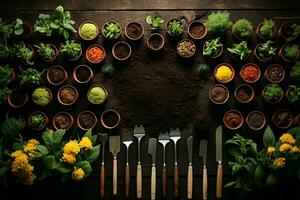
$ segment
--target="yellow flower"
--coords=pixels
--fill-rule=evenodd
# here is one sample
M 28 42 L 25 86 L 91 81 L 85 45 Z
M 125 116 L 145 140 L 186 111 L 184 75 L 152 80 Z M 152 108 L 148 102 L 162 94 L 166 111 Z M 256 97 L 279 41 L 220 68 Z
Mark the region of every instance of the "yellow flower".
M 285 143 L 281 145 L 279 149 L 281 152 L 285 152 L 291 149 L 292 147 L 293 146 L 287 143 Z
M 12 167 L 12 172 L 16 172 L 20 170 L 24 169 L 29 162 L 28 160 L 28 156 L 25 154 L 20 154 L 20 155 L 16 157 L 12 164 L 11 169 Z
M 35 179 L 36 179 L 36 175 L 32 173 L 28 175 L 23 181 L 24 184 L 27 185 L 32 185 Z
M 89 149 L 89 150 L 93 148 L 92 143 L 88 137 L 83 137 L 79 143 L 79 146 L 80 148 Z
M 11 152 L 11 157 L 14 158 L 15 158 L 21 155 L 22 154 L 24 154 L 22 150 L 18 150 L 14 151 L 12 154 Z
M 268 147 L 267 151 L 269 154 L 273 154 L 271 153 L 275 152 L 275 147 L 271 146 L 269 147 Z
M 76 160 L 76 159 L 75 155 L 66 153 L 63 153 L 63 156 L 61 160 L 63 162 L 65 162 L 70 164 L 74 164 Z
M 291 152 L 294 153 L 299 153 L 300 151 L 299 147 L 295 146 L 291 148 Z
M 281 157 L 277 158 L 273 161 L 275 162 L 273 163 L 276 168 L 283 168 L 285 165 L 285 158 Z
M 35 139 L 31 139 L 26 143 L 29 143 L 35 145 L 39 144 L 39 141 Z
M 72 173 L 72 178 L 77 181 L 81 181 L 83 179 L 85 174 L 82 168 L 75 168 L 73 172 Z
M 283 143 L 295 144 L 295 139 L 294 138 L 291 134 L 287 133 L 286 133 L 282 135 L 279 140 Z
M 73 154 L 75 156 L 80 152 L 80 148 L 78 143 L 77 140 L 72 140 L 70 141 L 66 144 L 65 145 L 63 151 L 64 149 L 64 153 L 69 154 Z

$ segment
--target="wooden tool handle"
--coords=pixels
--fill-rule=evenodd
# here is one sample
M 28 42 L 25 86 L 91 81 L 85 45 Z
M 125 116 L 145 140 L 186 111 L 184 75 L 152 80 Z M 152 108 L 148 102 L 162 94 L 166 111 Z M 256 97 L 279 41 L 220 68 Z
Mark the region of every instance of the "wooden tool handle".
M 137 186 L 136 184 L 137 189 L 136 187 L 137 191 L 137 198 L 140 199 L 142 198 L 142 168 L 141 164 L 138 164 L 137 167 L 136 182 Z
M 155 200 L 156 198 L 156 167 L 154 166 L 152 166 L 151 175 L 151 200 Z
M 203 169 L 203 200 L 207 200 L 207 187 L 208 189 L 207 184 L 208 184 L 207 179 L 207 170 L 206 165 Z
M 125 171 L 125 187 L 126 189 L 125 194 L 126 198 L 129 198 L 130 188 L 130 170 L 129 166 L 126 166 Z
M 104 194 L 105 180 L 105 167 L 103 164 L 100 169 L 100 194 L 101 198 L 104 198 Z
M 222 198 L 222 187 L 223 171 L 222 164 L 220 163 L 218 164 L 217 173 L 217 186 L 216 197 L 218 198 Z
M 163 167 L 162 177 L 163 187 L 163 197 L 166 198 L 167 194 L 167 171 L 166 167 Z
M 176 199 L 179 195 L 179 172 L 177 164 L 175 167 L 174 165 L 174 196 Z
M 190 164 L 188 167 L 188 171 L 187 184 L 187 197 L 188 199 L 192 199 L 193 193 L 193 168 Z
M 117 160 L 118 159 L 114 158 L 113 163 L 113 195 L 117 195 Z

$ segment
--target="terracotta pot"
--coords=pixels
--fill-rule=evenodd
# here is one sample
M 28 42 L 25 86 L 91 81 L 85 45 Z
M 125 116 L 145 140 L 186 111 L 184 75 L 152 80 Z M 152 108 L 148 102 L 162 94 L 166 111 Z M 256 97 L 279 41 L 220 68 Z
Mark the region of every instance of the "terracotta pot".
M 252 30 L 250 35 L 245 38 L 242 38 L 233 31 L 232 32 L 233 35 L 236 40 L 241 41 L 247 41 L 251 39 L 253 34 L 253 30 Z
M 71 85 L 64 85 L 66 86 L 62 86 L 59 90 L 57 94 L 57 98 L 60 104 L 61 104 L 65 106 L 69 106 L 75 103 L 78 97 L 78 90 L 77 92 L 76 88 Z M 75 97 L 72 102 L 66 103 L 68 102 L 63 102 L 60 96 L 60 92 L 61 93 L 63 89 L 66 89 L 64 88 L 69 88 L 73 90 L 75 93 Z
M 132 51 L 131 46 L 126 42 L 120 41 L 122 42 L 118 42 L 114 44 L 112 50 L 112 54 L 115 59 L 119 61 L 124 61 L 130 58 Z M 119 49 L 122 45 L 123 47 L 127 48 L 127 53 L 126 51 L 127 55 L 124 57 L 120 57 L 120 55 L 118 55 L 118 47 Z
M 26 43 L 25 42 L 26 47 L 30 49 L 33 53 L 32 55 L 32 59 L 30 60 L 34 60 L 36 57 L 36 53 L 32 46 L 30 44 Z M 22 63 L 22 65 L 27 65 L 25 66 L 29 65 L 29 64 L 22 60 L 18 59 L 18 61 Z
M 102 34 L 106 39 L 111 40 L 117 40 L 120 36 L 122 32 L 122 28 L 120 24 L 118 22 L 112 21 L 108 21 L 110 22 L 106 22 L 102 27 Z M 106 29 L 107 24 L 109 24 L 110 23 L 115 23 L 119 25 L 120 29 L 120 31 L 116 38 L 108 38 L 104 33 L 105 27 Z
M 229 91 L 226 86 L 225 86 L 221 84 L 216 84 L 212 86 L 209 91 L 209 95 L 208 95 L 211 101 L 215 104 L 222 105 L 220 104 L 224 104 L 228 101 L 230 94 L 229 96 Z M 227 94 L 223 101 L 218 102 L 213 96 L 212 93 L 215 91 L 213 90 L 217 87 L 219 87 L 223 89 L 222 91 L 226 91 Z M 216 90 L 215 92 L 217 92 Z
M 136 21 L 132 21 L 134 22 L 129 22 L 125 27 L 125 36 L 130 40 L 135 41 L 139 40 L 143 37 L 144 33 L 144 28 L 142 24 Z M 134 37 L 130 36 L 129 30 L 130 26 L 134 26 L 133 25 L 137 26 L 141 28 L 141 32 L 140 35 Z
M 260 78 L 261 77 L 261 73 L 260 69 L 256 64 L 252 63 L 248 63 L 246 64 L 242 67 L 240 71 L 240 75 L 242 78 L 246 83 L 251 83 L 249 84 L 257 82 Z M 252 80 L 246 79 L 243 75 L 243 73 L 246 67 L 249 67 L 247 66 L 252 66 L 256 67 L 256 68 L 258 71 L 258 77 L 256 79 Z
M 39 87 L 37 88 L 42 88 L 46 89 L 49 94 L 49 99 L 47 100 L 49 100 L 47 105 L 42 105 L 44 106 L 36 104 L 35 105 L 43 107 L 47 106 L 53 99 L 53 97 L 52 93 L 50 89 L 44 86 Z
M 261 44 L 258 44 L 255 48 L 253 52 L 254 54 L 257 59 L 258 60 L 262 62 L 267 62 L 272 60 L 274 58 L 272 56 L 268 58 L 262 57 L 259 55 L 258 49 Z
M 78 60 L 79 60 L 82 55 L 82 48 L 80 48 L 80 51 L 77 57 L 75 58 L 71 58 L 67 57 L 67 58 L 70 62 L 74 62 Z
M 270 101 L 267 99 L 265 97 L 264 93 L 267 86 L 271 84 L 269 84 L 265 86 L 263 90 L 261 95 L 262 95 L 264 99 L 267 103 L 274 104 L 281 102 L 281 101 L 283 98 L 284 94 L 282 93 L 281 97 L 276 101 L 274 102 Z
M 191 39 L 199 40 L 205 37 L 207 33 L 207 28 L 205 24 L 203 22 L 196 20 L 197 21 L 193 21 L 189 24 L 187 29 L 189 37 L 193 38 Z M 196 26 L 201 26 L 202 28 L 203 29 L 204 27 L 204 30 L 201 30 L 203 33 L 204 34 L 200 34 L 202 35 L 198 37 L 193 34 L 193 30 L 192 29 Z
M 51 44 L 48 45 L 50 45 L 52 49 L 54 49 L 55 54 L 53 58 L 49 60 L 47 60 L 43 58 L 41 58 L 42 60 L 48 63 L 50 63 L 54 61 L 55 59 L 56 61 L 57 56 L 58 58 L 59 52 L 55 45 Z
M 186 58 L 190 58 L 194 56 L 196 52 L 196 46 L 194 42 L 192 40 L 188 39 L 184 39 L 180 41 L 179 41 L 177 45 L 177 52 L 181 57 Z M 193 47 L 194 45 L 194 51 L 190 53 L 192 54 L 189 55 L 185 55 L 181 52 L 180 51 L 180 44 L 183 42 L 190 42 Z M 191 46 L 190 48 L 186 48 L 189 50 L 193 49 L 192 48 Z
M 65 69 L 61 66 L 55 65 L 56 66 L 51 66 L 47 71 L 47 72 L 46 76 L 47 80 L 50 84 L 55 86 L 63 84 L 68 78 L 68 75 Z M 64 78 L 60 81 L 58 82 L 54 82 L 56 81 L 51 80 L 50 73 L 53 69 L 54 70 L 56 69 L 62 71 L 63 73 Z
M 300 113 L 296 115 L 293 119 L 293 125 L 295 126 L 299 126 L 300 124 Z
M 264 76 L 269 82 L 274 83 L 278 83 L 282 82 L 285 77 L 285 71 L 283 67 L 284 66 L 282 66 L 278 64 L 273 64 L 269 66 L 268 66 L 266 70 L 265 71 Z M 277 66 L 281 69 L 282 73 L 282 78 L 277 80 L 272 80 L 270 76 L 269 78 L 269 73 L 268 75 L 269 71 L 275 66 Z
M 24 106 L 29 100 L 29 98 L 28 94 L 23 91 L 24 90 L 19 89 L 15 89 L 11 91 L 13 92 L 8 96 L 7 101 L 8 99 L 8 103 L 11 107 L 16 108 L 20 108 Z M 17 93 L 22 93 L 23 99 L 23 100 L 20 104 L 16 105 L 13 99 L 14 93 L 16 94 Z
M 102 104 L 106 101 L 108 96 L 108 92 L 103 86 L 96 85 L 92 86 L 88 91 L 87 94 L 87 98 L 90 103 L 94 105 L 98 105 Z M 90 100 L 89 95 L 91 89 L 95 87 L 101 87 L 104 91 L 106 95 L 104 101 L 103 102 L 99 104 L 95 103 Z
M 284 44 L 280 49 L 279 52 L 279 56 L 286 62 L 290 63 L 291 62 L 296 62 L 294 61 L 298 60 L 300 54 L 299 51 L 299 46 L 298 49 L 297 55 L 295 59 L 291 60 L 285 57 L 284 52 L 283 53 L 285 46 L 286 48 L 288 44 Z
M 250 52 L 242 61 L 239 56 L 240 55 L 238 55 L 231 53 L 230 54 L 231 58 L 235 61 L 240 63 L 245 61 L 249 58 Z
M 240 128 L 243 124 L 244 120 L 243 116 L 241 112 L 237 110 L 230 110 L 225 113 L 223 118 L 223 122 L 226 127 L 231 130 L 236 130 Z M 234 115 L 229 119 L 231 119 L 230 123 L 232 124 L 228 124 L 229 122 L 227 117 L 231 114 L 231 115 L 233 114 L 237 117 L 233 120 Z M 232 126 L 233 122 L 234 123 L 237 126 Z
M 286 41 L 292 34 L 291 30 L 289 30 L 294 23 L 292 22 L 285 22 L 282 24 L 281 25 L 278 32 L 278 37 Z M 298 37 L 295 37 L 290 40 L 292 41 L 294 40 Z
M 106 128 L 107 129 L 112 129 L 116 128 L 119 124 L 121 120 L 121 118 L 120 114 L 116 111 L 112 109 L 107 109 L 109 110 L 104 111 L 101 116 L 101 122 L 102 126 Z M 116 120 L 113 122 L 109 122 L 112 124 L 108 124 L 107 120 Z M 114 117 L 116 119 L 111 119 Z
M 77 118 L 77 126 L 81 129 L 85 131 L 90 130 L 88 129 L 93 129 L 95 126 L 97 122 L 97 118 L 95 114 L 93 112 L 89 111 L 84 111 L 80 113 Z M 83 114 L 88 114 L 92 116 L 94 120 L 94 122 L 92 126 L 87 128 L 83 127 L 83 126 L 80 121 L 80 117 L 81 118 Z
M 266 122 L 266 118 L 264 114 L 262 112 L 258 111 L 253 111 L 249 113 L 246 118 L 246 122 L 248 127 L 253 130 L 256 131 L 262 130 L 265 126 Z M 261 125 L 258 127 L 254 127 L 250 124 L 249 119 L 250 121 L 250 117 L 254 114 L 258 114 L 263 117 L 263 121 Z
M 221 45 L 219 52 L 215 55 L 213 56 L 209 56 L 203 55 L 206 57 L 208 57 L 214 59 L 219 58 L 222 54 L 224 50 L 224 46 L 222 43 L 222 47 Z M 205 48 L 205 44 L 204 42 L 203 49 L 203 53 Z M 207 40 L 210 41 L 212 40 Z
M 92 41 L 96 39 L 98 37 L 99 33 L 99 28 L 97 24 L 95 22 L 91 21 L 85 21 L 81 23 L 78 30 L 78 33 L 81 39 L 85 41 Z M 97 34 L 94 38 L 88 39 L 90 38 L 84 38 L 86 37 L 82 36 L 81 31 L 80 31 L 83 25 L 87 23 L 90 23 L 94 25 L 95 25 Z
M 86 51 L 86 55 L 85 53 L 86 58 L 90 63 L 95 64 L 99 64 L 100 63 L 105 59 L 106 55 L 105 49 L 100 45 L 96 44 L 89 46 L 87 50 Z M 104 54 L 102 59 L 97 62 L 95 62 L 89 59 L 88 57 L 88 53 L 89 49 L 94 48 L 92 47 L 97 47 L 101 49 L 103 53 Z
M 280 109 L 278 110 L 274 113 L 272 117 L 272 121 L 277 128 L 282 129 L 287 129 L 292 125 L 293 119 L 292 113 L 288 110 L 284 109 Z M 278 119 L 276 118 L 280 113 L 284 113 L 285 111 L 288 115 L 289 119 L 286 119 L 289 121 L 285 123 L 287 124 L 281 125 L 278 123 Z M 282 120 L 284 119 L 279 119 Z
M 58 113 L 53 117 L 52 124 L 55 130 L 56 129 L 63 129 L 68 130 L 73 126 L 74 122 L 74 120 L 72 116 L 67 112 L 60 112 Z M 56 125 L 58 125 L 56 121 L 56 117 L 57 118 L 62 115 L 63 115 L 67 116 L 70 120 L 70 124 L 66 127 L 59 127 Z
M 89 66 L 85 65 L 79 65 L 74 69 L 73 74 L 73 78 L 77 83 L 82 84 L 88 83 L 89 81 L 93 79 L 94 75 L 93 71 L 92 70 Z M 81 69 L 86 69 L 88 71 L 89 75 L 88 79 L 84 80 L 80 80 L 80 77 L 78 76 L 78 72 L 79 74 Z
M 20 40 L 27 41 L 25 40 L 29 39 L 33 32 L 32 27 L 29 23 L 27 23 L 23 22 L 23 34 L 16 36 L 14 37 L 18 40 Z
M 214 72 L 214 76 L 216 79 L 218 81 L 222 83 L 228 83 L 233 80 L 235 75 L 235 71 L 234 69 L 230 64 L 226 63 L 222 63 L 220 64 L 215 68 Z M 230 79 L 226 81 L 221 80 L 216 77 L 216 74 L 219 67 L 221 66 L 224 65 L 230 68 L 232 72 L 232 76 L 231 79 Z
M 170 19 L 166 25 L 165 30 L 167 31 L 168 35 L 172 37 L 177 37 L 175 38 L 180 37 L 181 37 L 184 31 L 184 25 L 183 27 L 183 31 L 181 34 L 174 36 L 176 35 L 172 35 L 172 34 L 169 30 L 168 25 L 169 27 L 169 23 L 174 21 L 178 22 L 182 25 L 183 25 L 181 21 L 177 19 Z
M 37 131 L 40 131 L 44 129 L 49 122 L 49 119 L 45 113 L 41 111 L 36 111 L 32 113 L 31 113 L 28 118 L 28 125 L 33 129 Z M 37 115 L 35 114 L 40 114 L 44 117 L 45 121 L 39 128 L 34 128 L 31 121 L 31 117 L 34 115 Z
M 249 86 L 251 85 L 245 84 L 241 84 L 237 87 L 236 88 L 234 94 L 235 98 L 241 103 L 248 103 L 252 101 L 254 97 L 254 93 L 255 95 L 253 87 Z M 242 89 L 242 88 L 248 91 L 249 93 L 249 91 L 251 92 L 250 95 L 251 95 L 249 99 L 245 100 L 240 99 L 238 95 L 239 90 Z
M 256 34 L 260 39 L 264 40 L 268 40 L 273 39 L 276 35 L 276 26 L 273 27 L 273 36 L 271 37 L 265 37 L 261 34 L 260 29 L 260 28 L 262 25 L 262 23 L 261 23 L 257 26 L 256 30 Z
M 165 42 L 164 38 L 161 34 L 157 33 L 153 33 L 149 35 L 147 39 L 147 45 L 150 50 L 157 51 L 161 50 L 163 47 Z M 160 43 L 159 46 L 155 47 L 153 46 L 151 41 L 155 39 L 160 40 L 159 43 Z
M 299 102 L 300 101 L 296 102 L 292 102 L 289 97 L 289 93 L 291 89 L 291 88 L 290 86 L 286 92 L 285 91 L 285 96 L 288 101 L 290 104 L 295 104 L 296 106 Z

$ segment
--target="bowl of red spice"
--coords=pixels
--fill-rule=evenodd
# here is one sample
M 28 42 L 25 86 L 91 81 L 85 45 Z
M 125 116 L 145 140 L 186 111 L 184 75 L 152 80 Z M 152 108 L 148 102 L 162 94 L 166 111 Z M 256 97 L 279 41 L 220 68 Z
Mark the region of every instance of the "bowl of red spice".
M 86 52 L 86 59 L 90 62 L 94 64 L 97 64 L 104 60 L 105 56 L 106 58 L 106 53 L 104 48 L 100 45 L 96 44 L 89 46 Z
M 245 82 L 249 83 L 253 83 L 257 82 L 260 78 L 261 74 L 261 72 L 259 68 L 256 64 L 250 63 L 246 64 L 242 67 L 242 68 L 240 72 L 240 75 Z

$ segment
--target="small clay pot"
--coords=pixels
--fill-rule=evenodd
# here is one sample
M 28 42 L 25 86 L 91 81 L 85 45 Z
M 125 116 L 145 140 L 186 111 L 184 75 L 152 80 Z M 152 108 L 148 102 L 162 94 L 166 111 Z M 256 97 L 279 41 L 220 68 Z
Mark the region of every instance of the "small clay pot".
M 179 41 L 177 45 L 177 52 L 181 57 L 186 58 L 190 58 L 194 56 L 196 52 L 196 46 L 194 42 L 192 40 L 188 39 L 184 39 L 180 41 Z M 191 51 L 189 52 L 182 52 L 181 49 L 181 44 L 184 43 L 190 43 L 191 46 L 187 47 L 186 48 L 187 51 Z M 183 54 L 185 53 L 191 53 L 189 54 Z
M 240 84 L 235 90 L 234 95 L 237 100 L 241 103 L 248 103 L 252 101 L 254 97 L 254 93 L 255 95 L 253 87 L 249 86 L 251 85 L 245 84 Z M 250 97 L 248 99 L 244 100 L 243 100 L 239 94 L 240 90 L 242 90 L 242 88 L 245 92 L 246 93 L 249 92 L 250 94 L 249 93 Z M 245 95 L 247 94 L 243 94 Z
M 36 57 L 36 53 L 34 49 L 30 44 L 26 43 L 25 42 L 26 47 L 30 49 L 33 53 L 32 55 L 32 59 L 30 60 L 34 60 Z M 23 65 L 28 65 L 30 64 L 26 63 L 26 61 L 18 59 L 18 62 L 19 60 L 22 64 Z
M 78 92 L 75 87 L 74 87 L 71 85 L 64 85 L 66 86 L 62 86 L 59 90 L 57 94 L 58 101 L 61 102 L 59 103 L 65 106 L 69 106 L 75 103 L 78 97 Z M 63 90 L 65 89 L 68 88 L 73 91 L 74 91 L 75 95 L 75 98 L 71 99 L 70 98 L 70 102 L 64 102 L 62 98 L 60 97 Z
M 231 58 L 236 62 L 239 62 L 240 63 L 245 61 L 249 58 L 250 54 L 250 52 L 242 61 L 239 56 L 239 55 L 231 53 L 230 54 Z
M 249 128 L 255 131 L 257 131 L 262 130 L 265 126 L 266 122 L 266 118 L 264 114 L 262 112 L 258 111 L 253 111 L 249 113 L 246 118 L 246 123 Z M 259 115 L 259 117 L 261 117 L 262 122 L 258 121 L 258 119 L 253 120 L 255 123 L 259 123 L 257 125 L 259 126 L 255 127 L 254 127 L 250 121 L 251 120 L 253 119 L 250 118 L 254 116 L 252 115 Z
M 268 40 L 273 39 L 276 35 L 276 28 L 274 25 L 273 30 L 273 36 L 271 37 L 266 37 L 261 34 L 260 29 L 263 24 L 264 23 L 261 23 L 257 26 L 256 31 L 256 35 L 262 40 Z
M 91 21 L 85 21 L 81 23 L 78 30 L 78 33 L 81 39 L 85 41 L 92 41 L 96 39 L 98 37 L 99 33 L 99 28 L 97 24 L 95 22 Z M 84 38 L 86 37 L 82 36 L 81 31 L 82 26 L 87 23 L 90 23 L 94 25 L 95 25 L 97 31 L 97 35 L 93 38 L 89 39 L 90 38 Z
M 181 21 L 177 19 L 170 19 L 166 25 L 166 27 L 165 28 L 169 36 L 174 37 L 178 37 L 182 36 L 182 35 L 184 31 L 182 33 L 178 35 L 172 35 L 172 33 L 170 32 L 168 27 L 170 23 L 171 22 L 175 21 L 181 23 L 179 24 L 183 25 Z M 184 28 L 182 29 L 184 30 Z
M 295 126 L 299 126 L 300 124 L 300 113 L 296 115 L 293 119 L 293 125 Z
M 118 22 L 112 21 L 108 21 L 110 22 L 106 22 L 102 27 L 102 34 L 106 39 L 111 40 L 117 40 L 120 36 L 122 32 L 122 28 L 120 24 Z M 113 23 L 118 24 L 119 28 L 120 26 L 120 31 L 117 36 L 116 38 L 108 38 L 104 33 L 104 31 L 106 27 L 109 23 Z
M 53 58 L 49 60 L 42 58 L 41 58 L 44 62 L 49 63 L 54 62 L 52 61 L 56 60 L 57 56 L 58 58 L 59 52 L 55 45 L 51 44 L 49 44 L 54 51 L 55 53 Z
M 96 85 L 92 86 L 88 91 L 87 94 L 87 98 L 90 103 L 94 105 L 98 105 L 102 104 L 107 100 L 108 96 L 108 92 L 103 86 Z M 95 103 L 94 102 L 90 100 L 89 94 L 92 88 L 94 88 L 95 87 L 101 87 L 104 91 L 106 95 L 104 101 L 103 102 L 99 104 Z
M 205 37 L 207 33 L 207 28 L 205 24 L 203 22 L 196 20 L 197 21 L 192 21 L 188 26 L 187 30 L 189 37 L 193 38 L 191 39 L 199 40 Z
M 72 115 L 71 115 L 67 112 L 60 112 L 56 114 L 53 118 L 52 124 L 55 130 L 56 129 L 63 129 L 68 130 L 72 127 L 74 123 L 74 119 L 73 119 Z M 62 127 L 59 127 L 58 120 L 62 121 L 61 122 L 60 126 Z M 68 118 L 69 124 L 65 124 L 68 122 L 66 122 L 66 118 Z
M 86 51 L 86 55 L 85 53 L 86 58 L 90 63 L 94 64 L 98 64 L 100 63 L 105 59 L 106 55 L 105 49 L 100 45 L 96 44 L 89 46 L 87 50 Z M 102 58 L 98 61 L 97 62 L 93 61 L 88 58 L 88 53 L 89 49 L 94 48 L 92 47 L 97 47 L 102 50 L 103 54 L 104 54 L 103 57 L 104 58 Z
M 218 53 L 212 56 L 208 56 L 204 55 L 207 57 L 214 59 L 219 58 L 222 54 L 224 50 L 224 46 L 222 43 L 222 46 L 220 48 Z M 205 48 L 205 44 L 204 42 L 203 49 L 203 53 Z M 207 40 L 210 41 L 212 40 Z
M 12 90 L 12 91 L 10 95 L 9 94 L 7 100 L 9 105 L 14 108 L 20 108 L 24 106 L 29 100 L 29 98 L 28 94 L 23 91 L 24 90 L 19 89 L 16 89 Z M 16 101 L 21 101 L 17 103 Z M 18 99 L 15 98 L 20 98 Z
M 165 41 L 163 36 L 161 34 L 157 33 L 153 33 L 149 35 L 147 39 L 147 45 L 150 50 L 154 51 L 158 51 L 162 49 L 164 45 Z
M 53 95 L 51 91 L 48 87 L 42 86 L 37 88 L 42 88 L 46 89 L 49 95 L 48 101 L 47 105 L 40 105 L 36 104 L 33 102 L 35 105 L 43 107 L 47 106 L 53 99 Z
M 144 28 L 142 24 L 136 21 L 132 21 L 134 22 L 129 22 L 125 27 L 125 36 L 130 40 L 135 41 L 139 40 L 143 37 L 144 33 Z
M 295 104 L 295 105 L 299 104 L 299 101 L 293 102 L 291 101 L 289 97 L 289 93 L 291 89 L 291 88 L 290 86 L 286 92 L 285 91 L 285 96 L 289 103 L 291 104 Z
M 45 113 L 41 111 L 36 111 L 32 113 L 31 113 L 28 118 L 28 125 L 33 129 L 37 131 L 40 131 L 44 129 L 49 122 L 49 119 Z M 42 125 L 38 128 L 33 127 L 31 120 L 31 118 L 33 115 L 37 115 L 35 114 L 40 114 L 44 117 L 45 121 Z
M 267 58 L 263 57 L 262 58 L 259 54 L 259 53 L 258 49 L 261 44 L 258 44 L 255 48 L 253 52 L 254 52 L 254 54 L 257 59 L 258 60 L 262 62 L 267 62 L 272 60 L 274 58 L 271 56 Z
M 223 120 L 224 125 L 229 129 L 231 130 L 235 130 L 240 129 L 243 124 L 244 119 L 242 113 L 240 111 L 231 109 L 233 110 L 231 110 L 227 111 L 224 115 Z M 233 116 L 230 116 L 231 115 Z
M 281 102 L 281 101 L 283 98 L 284 94 L 282 94 L 280 98 L 276 101 L 274 102 L 270 101 L 266 98 L 265 97 L 264 93 L 267 86 L 271 84 L 269 84 L 265 86 L 261 94 L 266 102 L 272 104 L 276 104 L 280 102 Z
M 265 71 L 264 76 L 269 82 L 274 83 L 278 83 L 282 82 L 285 77 L 285 71 L 283 67 L 284 66 L 282 66 L 278 64 L 271 64 L 273 65 L 268 66 L 266 70 Z M 270 75 L 272 68 L 275 68 L 273 67 L 278 67 L 281 69 L 281 73 L 282 72 L 280 77 L 275 80 L 276 79 L 272 79 L 272 77 L 270 77 Z
M 215 68 L 214 72 L 214 76 L 216 79 L 217 80 L 222 83 L 228 83 L 233 80 L 235 75 L 235 71 L 234 69 L 230 64 L 226 63 L 222 63 L 220 64 Z M 224 65 L 230 68 L 232 72 L 232 76 L 231 79 L 230 79 L 226 81 L 221 80 L 216 77 L 216 75 L 218 68 L 222 66 L 223 65 Z
M 88 83 L 89 81 L 93 79 L 94 75 L 93 71 L 92 70 L 89 66 L 85 65 L 79 65 L 74 69 L 73 74 L 73 78 L 77 83 L 82 84 Z M 87 74 L 86 76 L 88 77 L 80 77 L 81 73 L 85 73 Z
M 85 131 L 90 130 L 88 129 L 93 129 L 95 126 L 97 122 L 97 118 L 95 114 L 93 112 L 89 111 L 84 111 L 80 113 L 77 118 L 77 126 L 81 129 Z M 89 115 L 90 119 L 86 119 L 85 120 L 84 122 L 80 121 L 82 120 L 81 118 L 86 116 L 83 115 Z M 91 121 L 89 120 L 94 120 L 94 123 L 90 124 L 84 124 L 87 123 L 91 123 Z M 84 127 L 88 125 L 92 125 L 89 127 Z M 94 119 L 91 119 L 92 118 Z
M 107 109 L 109 110 L 104 111 L 101 116 L 101 122 L 102 126 L 106 128 L 107 129 L 112 129 L 116 128 L 119 124 L 121 120 L 121 118 L 120 114 L 116 111 L 112 109 Z
M 291 35 L 292 37 L 292 33 L 291 26 L 295 23 L 290 22 L 284 22 L 280 27 L 278 33 L 278 37 L 286 41 Z M 292 41 L 298 38 L 297 37 L 291 38 L 290 42 L 291 41 Z
M 261 73 L 260 69 L 256 64 L 252 63 L 248 63 L 246 64 L 242 67 L 240 71 L 240 75 L 242 78 L 246 83 L 251 83 L 249 84 L 257 82 L 260 78 L 261 77 Z M 253 66 L 258 70 L 258 74 L 257 78 L 252 80 L 248 79 L 246 79 L 243 75 L 243 73 L 246 67 L 247 67 L 249 66 Z
M 242 38 L 233 31 L 232 32 L 233 35 L 236 40 L 241 41 L 248 41 L 252 38 L 253 32 L 253 30 L 251 30 L 251 34 L 248 36 L 244 38 Z
M 279 51 L 279 55 L 284 61 L 289 63 L 294 62 L 297 60 L 298 60 L 300 54 L 299 49 L 298 47 L 298 50 L 297 54 L 296 58 L 295 58 L 292 60 L 289 59 L 285 57 L 284 52 L 285 46 L 286 48 L 288 44 L 284 44 L 280 49 Z
M 80 48 L 80 51 L 77 57 L 76 58 L 72 58 L 66 57 L 68 61 L 73 62 L 77 61 L 78 60 L 79 60 L 82 55 L 82 48 Z
M 16 39 L 25 41 L 29 39 L 33 32 L 32 27 L 29 23 L 24 23 L 23 21 L 23 33 L 21 35 L 15 36 Z
M 226 86 L 225 86 L 221 84 L 216 84 L 212 86 L 209 90 L 209 95 L 208 95 L 210 100 L 215 104 L 221 105 L 226 103 L 228 101 L 229 97 L 229 91 Z M 218 98 L 220 97 L 220 93 L 224 93 L 221 96 L 222 97 L 220 101 L 218 101 Z M 219 96 L 218 95 L 219 93 Z
M 293 118 L 292 113 L 288 110 L 284 109 L 280 109 L 278 110 L 274 113 L 272 117 L 272 121 L 277 128 L 282 129 L 287 129 L 291 126 L 293 122 Z M 286 113 L 285 117 L 284 115 L 283 117 L 283 113 Z M 279 116 L 280 115 L 282 116 Z
M 112 50 L 112 54 L 115 59 L 119 61 L 124 61 L 130 58 L 132 51 L 131 46 L 126 42 L 120 41 L 122 42 L 118 42 L 114 44 Z
M 65 69 L 61 66 L 55 65 L 56 66 L 51 66 L 47 71 L 46 77 L 48 82 L 52 85 L 56 86 L 59 85 L 63 84 L 68 78 L 68 75 Z M 51 74 L 52 72 L 53 74 L 56 70 L 56 76 L 61 76 L 61 78 L 59 77 L 57 77 L 61 79 L 56 80 L 55 81 Z M 58 73 L 60 74 L 57 74 Z

